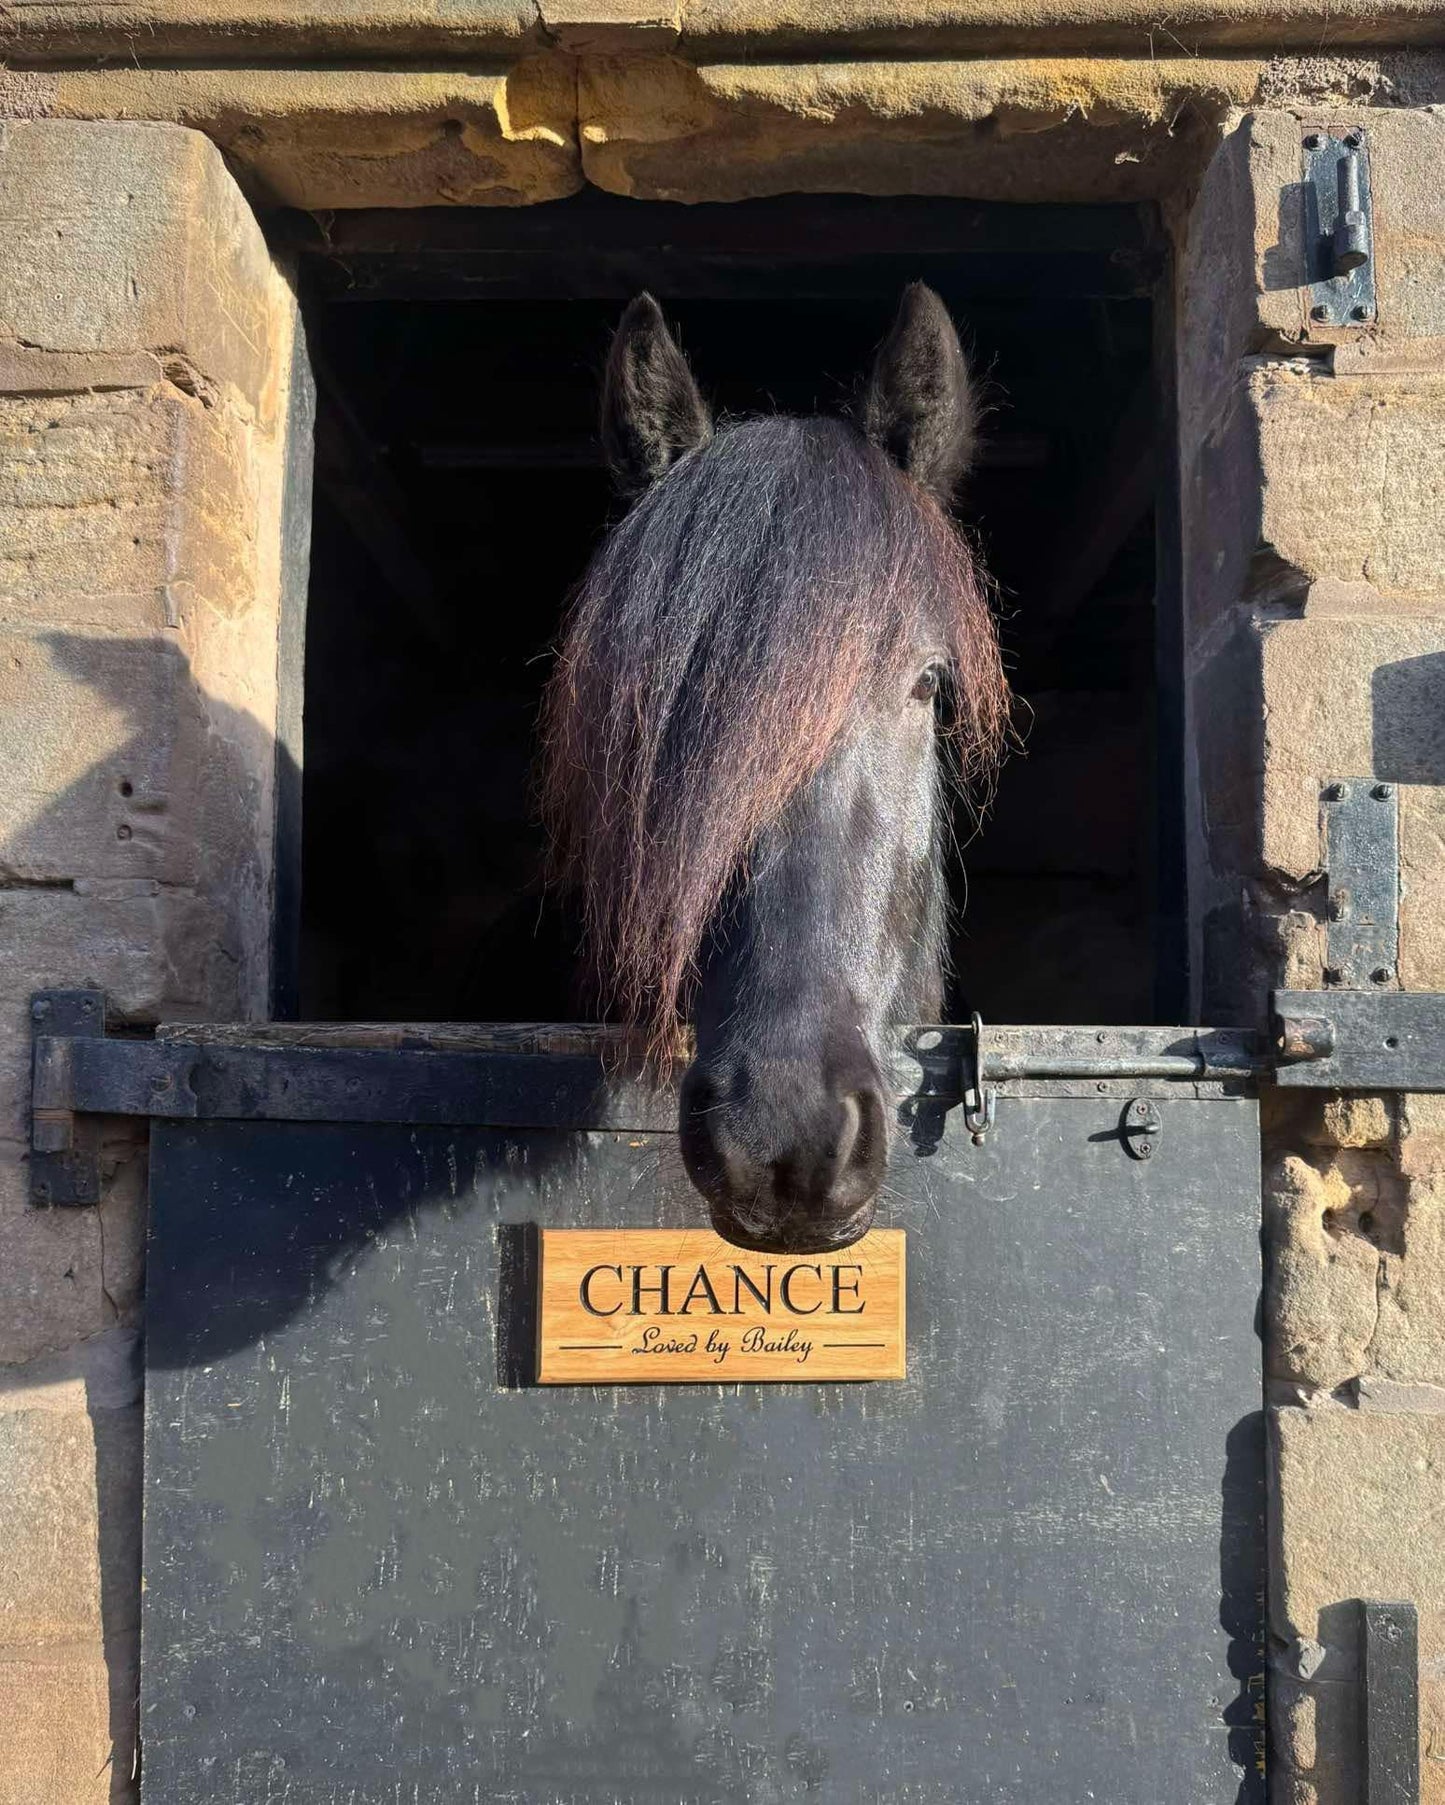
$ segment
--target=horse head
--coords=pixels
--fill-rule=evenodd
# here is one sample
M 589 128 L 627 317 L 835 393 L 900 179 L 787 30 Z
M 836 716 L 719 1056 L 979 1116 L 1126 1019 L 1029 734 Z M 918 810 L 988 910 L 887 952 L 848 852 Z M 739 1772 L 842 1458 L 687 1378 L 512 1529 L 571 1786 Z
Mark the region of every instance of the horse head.
M 764 1250 L 842 1247 L 867 1231 L 887 1166 L 892 1112 L 885 1066 L 889 1026 L 938 1016 L 947 909 L 941 868 L 949 770 L 967 784 L 989 773 L 1005 731 L 1008 697 L 984 581 L 945 508 L 973 450 L 975 409 L 965 360 L 947 310 L 928 288 L 912 286 L 877 357 L 855 419 L 764 417 L 716 425 L 654 300 L 642 295 L 627 308 L 612 345 L 604 386 L 603 443 L 630 508 L 596 553 L 569 617 L 545 711 L 546 798 L 560 862 L 579 885 L 597 971 L 613 1011 L 645 1030 L 655 1058 L 668 1060 L 691 1013 L 696 1048 L 679 1093 L 682 1156 L 720 1234 Z

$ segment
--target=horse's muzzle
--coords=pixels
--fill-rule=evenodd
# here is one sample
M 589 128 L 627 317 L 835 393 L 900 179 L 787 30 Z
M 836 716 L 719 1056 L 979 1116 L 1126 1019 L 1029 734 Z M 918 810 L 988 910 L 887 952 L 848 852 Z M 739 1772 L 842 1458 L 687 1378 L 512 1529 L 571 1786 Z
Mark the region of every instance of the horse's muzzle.
M 687 1074 L 680 1101 L 680 1142 L 688 1175 L 708 1203 L 715 1231 L 733 1243 L 758 1251 L 815 1252 L 846 1247 L 867 1232 L 887 1166 L 888 1140 L 884 1093 L 874 1069 L 825 1074 L 796 1061 L 771 1061 L 756 1067 L 734 1064 L 715 1069 L 701 1059 Z

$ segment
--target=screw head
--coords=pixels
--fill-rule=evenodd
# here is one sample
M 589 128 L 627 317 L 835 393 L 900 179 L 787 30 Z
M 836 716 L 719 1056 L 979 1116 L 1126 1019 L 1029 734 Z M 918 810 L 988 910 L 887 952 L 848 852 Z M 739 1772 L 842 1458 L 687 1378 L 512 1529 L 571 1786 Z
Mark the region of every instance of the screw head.
M 1331 783 L 1325 787 L 1322 793 L 1322 800 L 1329 802 L 1337 802 L 1345 799 L 1346 793 L 1345 785 L 1338 783 Z
M 1351 318 L 1358 322 L 1368 322 L 1373 316 L 1373 309 L 1365 304 L 1358 304 L 1351 309 Z
M 41 1021 L 47 1018 L 51 1010 L 50 1001 L 43 999 L 39 999 L 32 1003 L 31 1012 L 33 1020 Z
M 1371 793 L 1374 798 L 1381 800 L 1387 800 L 1394 796 L 1394 786 L 1387 783 L 1381 783 L 1374 786 Z
M 1359 149 L 1363 142 L 1363 132 L 1358 129 L 1352 129 L 1344 135 L 1343 142 L 1349 149 Z
M 1374 969 L 1370 975 L 1373 983 L 1382 984 L 1388 983 L 1393 975 L 1393 968 L 1382 966 Z
M 1317 322 L 1326 322 L 1329 318 L 1329 309 L 1324 303 L 1318 303 L 1310 308 L 1310 318 Z
M 1303 147 L 1308 150 L 1315 151 L 1321 149 L 1324 143 L 1324 135 L 1319 132 L 1310 132 L 1303 137 Z
M 1341 982 L 1342 974 L 1340 968 L 1333 966 L 1325 966 L 1323 973 L 1323 980 L 1326 985 L 1335 985 Z

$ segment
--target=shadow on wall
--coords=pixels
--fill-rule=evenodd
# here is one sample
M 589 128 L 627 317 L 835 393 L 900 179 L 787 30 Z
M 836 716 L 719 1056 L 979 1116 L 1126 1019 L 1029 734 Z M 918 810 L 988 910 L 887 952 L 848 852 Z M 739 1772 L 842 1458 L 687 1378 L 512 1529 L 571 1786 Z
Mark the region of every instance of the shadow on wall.
M 171 641 L 51 634 L 42 642 L 63 688 L 88 690 L 87 719 L 99 708 L 114 719 L 115 749 L 89 766 L 0 846 L 0 868 L 65 889 L 55 872 L 87 863 L 65 983 L 106 988 L 119 1021 L 133 1028 L 169 1021 L 255 1019 L 265 1016 L 269 874 L 257 848 L 272 801 L 266 774 L 277 760 L 277 788 L 300 781 L 294 764 L 256 717 L 202 692 L 183 651 Z M 581 1185 L 577 1134 L 491 1135 L 492 1157 L 459 1191 L 446 1171 L 407 1170 L 405 1183 L 390 1185 L 361 1158 L 349 1158 L 326 1189 L 290 1190 L 283 1156 L 267 1164 L 260 1138 L 283 1135 L 277 1125 L 258 1122 L 246 1126 L 248 1154 L 235 1175 L 239 1198 L 229 1207 L 224 1182 L 208 1188 L 204 1130 L 195 1154 L 198 1201 L 208 1190 L 217 1202 L 185 1230 L 184 1272 L 170 1271 L 167 1293 L 187 1300 L 183 1314 L 150 1323 L 148 1364 L 153 1368 L 202 1364 L 239 1353 L 275 1333 L 344 1277 L 393 1226 L 438 1205 L 478 1214 L 478 1235 L 498 1230 L 498 1196 L 518 1190 L 514 1141 L 525 1137 L 525 1184 L 537 1195 L 557 1168 Z M 136 1198 L 111 1196 L 100 1207 L 102 1239 L 113 1248 L 145 1232 Z M 505 1336 L 498 1357 L 505 1374 L 516 1376 L 517 1353 Z M 249 1198 L 259 1169 L 265 1169 L 267 1197 Z M 123 1320 L 138 1320 L 137 1298 L 119 1304 Z M 365 881 L 366 848 L 358 848 L 358 881 Z
M 1265 249 L 1262 260 L 1263 285 L 1266 291 L 1298 290 L 1306 262 L 1306 249 L 1311 233 L 1318 237 L 1319 231 L 1317 197 L 1308 182 L 1285 184 L 1279 194 L 1276 242 Z
M 1445 653 L 1433 653 L 1378 666 L 1372 677 L 1373 775 L 1381 780 L 1406 784 L 1445 785 Z
M 78 965 L 65 979 L 77 985 L 106 979 L 121 1013 L 143 1023 L 159 1016 L 227 1018 L 265 1010 L 267 875 L 257 844 L 258 827 L 270 809 L 269 778 L 275 758 L 274 738 L 254 716 L 201 693 L 184 652 L 169 639 L 50 634 L 40 640 L 55 677 L 34 673 L 40 708 L 30 731 L 40 736 L 75 719 L 90 737 L 95 722 L 110 720 L 116 745 L 11 832 L 0 850 L 0 868 L 25 881 L 81 890 L 88 905 L 71 930 Z M 155 898 L 152 933 L 142 931 L 135 902 Z
M 1260 1604 L 1265 1586 L 1264 1414 L 1256 1411 L 1238 1421 L 1226 1438 L 1221 1486 L 1220 1583 L 1220 1622 L 1229 1637 L 1229 1667 L 1239 1691 L 1224 1707 L 1230 1759 L 1241 1771 L 1234 1805 L 1255 1805 L 1262 1798 L 1265 1749 L 1261 1710 L 1266 1686 L 1266 1647 Z
M 114 742 L 58 792 L 39 796 L 0 844 L 0 876 L 17 883 L 38 942 L 31 981 L 105 988 L 123 1019 L 145 1026 L 161 1016 L 234 1016 L 257 1006 L 264 982 L 264 949 L 256 944 L 265 875 L 250 828 L 267 801 L 265 776 L 274 757 L 272 737 L 255 717 L 199 694 L 185 653 L 170 639 L 51 633 L 32 641 L 34 666 L 18 674 L 35 712 L 12 706 L 13 731 L 44 749 L 39 769 L 74 768 L 88 748 Z M 85 1214 L 96 1230 L 97 1324 L 113 1312 L 113 1324 L 68 1350 L 15 1368 L 14 1385 L 40 1397 L 81 1383 L 93 1439 L 102 1645 L 109 1686 L 110 1798 L 134 1801 L 138 1779 L 136 1701 L 141 1567 L 141 1248 L 145 1227 L 144 1146 L 127 1134 L 110 1134 L 104 1156 L 110 1180 L 103 1203 Z M 85 1228 L 59 1220 L 54 1242 L 73 1246 Z M 22 1036 L 28 1025 L 23 994 L 12 998 L 13 1032 Z M 205 853 L 197 856 L 190 834 L 205 822 Z

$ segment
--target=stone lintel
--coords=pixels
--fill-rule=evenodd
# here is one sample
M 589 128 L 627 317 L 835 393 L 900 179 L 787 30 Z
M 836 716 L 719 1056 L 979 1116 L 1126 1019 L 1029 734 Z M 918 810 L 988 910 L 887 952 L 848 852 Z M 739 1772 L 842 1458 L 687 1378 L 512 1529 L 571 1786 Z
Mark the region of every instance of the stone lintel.
M 772 54 L 844 47 L 867 53 L 983 55 L 1164 55 L 1247 49 L 1307 54 L 1439 43 L 1442 13 L 1438 0 L 1176 0 L 1163 14 L 1153 0 L 827 0 L 700 0 L 665 9 L 625 0 L 596 0 L 618 28 L 653 37 L 662 24 L 685 45 L 716 56 L 763 49 Z M 33 0 L 0 20 L 0 55 L 10 63 L 80 61 L 103 55 L 243 61 L 257 53 L 300 60 L 357 57 L 476 57 L 548 42 L 554 11 L 581 10 L 590 0 L 569 0 L 540 8 L 515 0 L 475 0 L 443 7 L 417 0 L 316 0 L 304 8 L 277 0 Z

